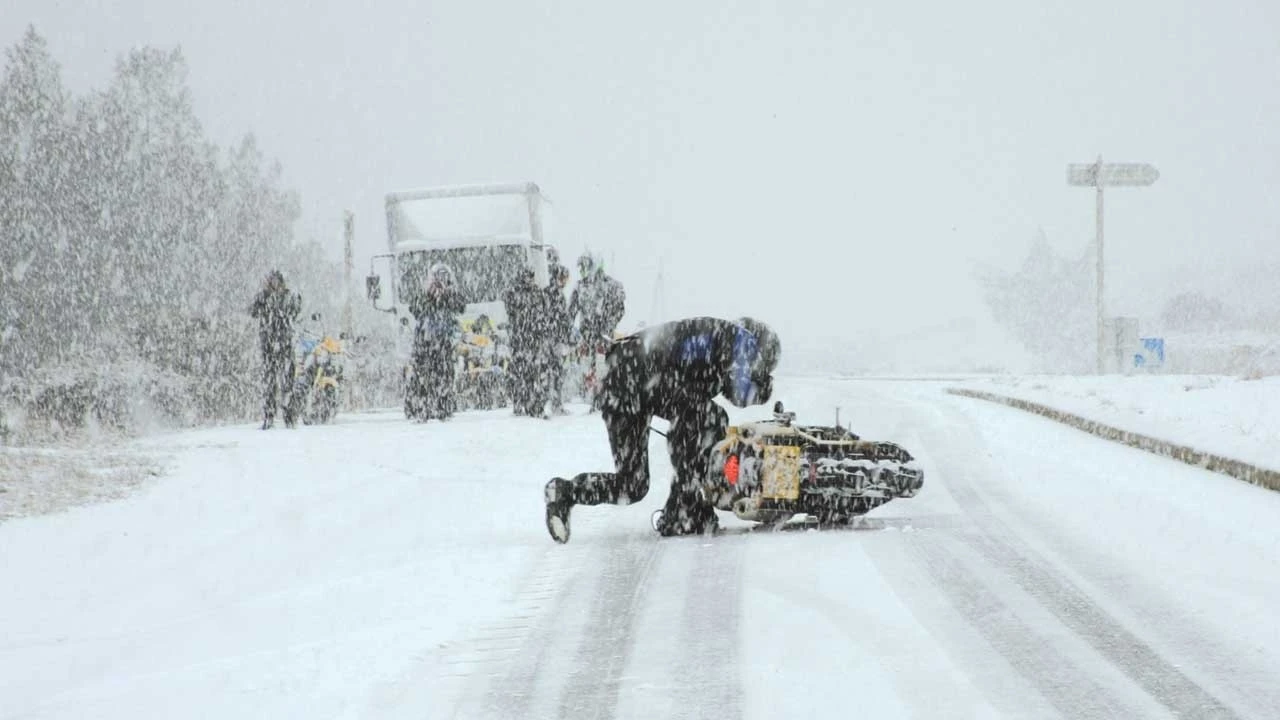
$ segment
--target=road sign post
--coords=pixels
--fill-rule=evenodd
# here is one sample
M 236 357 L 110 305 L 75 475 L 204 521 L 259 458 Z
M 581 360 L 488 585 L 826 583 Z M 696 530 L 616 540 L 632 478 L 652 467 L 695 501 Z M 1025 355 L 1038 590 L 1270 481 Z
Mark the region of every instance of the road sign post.
M 1067 183 L 1072 186 L 1092 186 L 1096 189 L 1096 373 L 1104 374 L 1104 278 L 1103 245 L 1103 187 L 1148 186 L 1158 180 L 1159 174 L 1154 166 L 1142 163 L 1122 163 L 1104 164 L 1100 155 L 1095 164 L 1067 164 Z

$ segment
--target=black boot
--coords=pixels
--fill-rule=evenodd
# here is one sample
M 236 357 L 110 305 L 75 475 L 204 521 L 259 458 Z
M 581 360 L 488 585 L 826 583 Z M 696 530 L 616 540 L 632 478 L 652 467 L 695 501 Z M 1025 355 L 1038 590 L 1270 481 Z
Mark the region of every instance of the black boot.
M 654 518 L 654 527 L 662 536 L 695 535 L 709 533 L 715 533 L 718 529 L 718 518 L 712 505 L 695 497 L 674 495 L 668 499 L 661 513 Z
M 572 485 L 569 481 L 562 478 L 554 478 L 546 484 L 544 491 L 544 497 L 546 504 L 546 526 L 553 540 L 562 544 L 569 540 L 570 532 L 569 515 L 573 504 Z

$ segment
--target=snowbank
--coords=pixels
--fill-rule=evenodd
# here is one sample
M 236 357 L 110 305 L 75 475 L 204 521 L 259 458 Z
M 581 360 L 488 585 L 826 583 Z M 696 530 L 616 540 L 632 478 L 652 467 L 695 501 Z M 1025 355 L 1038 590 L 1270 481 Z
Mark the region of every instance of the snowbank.
M 1099 423 L 1274 470 L 1280 470 L 1280 377 L 1253 379 L 1206 375 L 1153 376 L 1015 376 L 966 379 L 949 383 L 953 387 L 997 394 L 1037 403 Z
M 118 445 L 93 444 L 70 446 L 64 444 L 35 447 L 0 447 L 0 523 L 12 518 L 49 514 L 78 506 L 121 498 L 163 472 L 163 461 L 158 457 L 123 449 Z

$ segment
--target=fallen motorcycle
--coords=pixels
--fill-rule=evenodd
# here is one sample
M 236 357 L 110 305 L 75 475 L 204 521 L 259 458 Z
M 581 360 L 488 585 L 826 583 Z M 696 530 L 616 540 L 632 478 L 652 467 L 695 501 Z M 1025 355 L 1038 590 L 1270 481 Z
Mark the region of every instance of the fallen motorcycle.
M 699 493 L 717 509 L 732 512 L 738 519 L 769 525 L 784 523 L 801 513 L 813 518 L 819 526 L 842 526 L 895 498 L 912 498 L 923 486 L 923 470 L 907 450 L 891 442 L 865 440 L 842 426 L 796 425 L 794 415 L 779 402 L 774 405 L 772 420 L 743 423 L 729 427 L 725 438 L 712 447 L 707 476 L 700 482 Z M 655 530 L 661 526 L 663 511 L 658 509 L 651 518 Z

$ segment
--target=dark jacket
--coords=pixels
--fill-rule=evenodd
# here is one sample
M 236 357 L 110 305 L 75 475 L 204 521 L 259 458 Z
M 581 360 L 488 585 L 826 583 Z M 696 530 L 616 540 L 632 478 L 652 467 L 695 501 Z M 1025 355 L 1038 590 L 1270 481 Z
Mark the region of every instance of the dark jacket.
M 250 315 L 258 320 L 260 328 L 259 334 L 261 347 L 264 353 L 275 354 L 289 351 L 292 345 L 293 325 L 301 313 L 301 299 L 299 293 L 291 292 L 281 280 L 277 285 L 264 287 L 255 297 L 249 309 Z
M 781 351 L 776 334 L 764 324 L 753 321 L 748 325 L 712 317 L 695 317 L 657 325 L 620 339 L 612 345 L 608 354 L 609 370 L 604 381 L 604 393 L 609 396 L 606 402 L 616 409 L 639 409 L 669 420 L 682 407 L 704 403 L 721 394 L 738 407 L 767 402 L 772 390 L 772 374 Z
M 552 346 L 569 343 L 572 329 L 572 318 L 569 314 L 563 288 L 554 282 L 543 289 L 544 299 L 543 306 L 545 313 L 545 339 L 548 345 Z
M 435 285 L 413 298 L 410 304 L 410 310 L 417 322 L 416 341 L 425 343 L 452 344 L 459 331 L 458 317 L 467 309 L 465 299 L 459 291 L 449 286 Z
M 568 308 L 571 320 L 580 317 L 579 327 L 583 340 L 611 339 L 613 334 L 625 313 L 625 291 L 620 282 L 602 272 L 600 272 L 579 282 L 571 295 Z
M 522 272 L 514 285 L 504 291 L 502 298 L 508 317 L 512 349 L 514 353 L 530 352 L 535 348 L 546 322 L 544 307 L 547 297 L 532 281 L 532 271 Z

